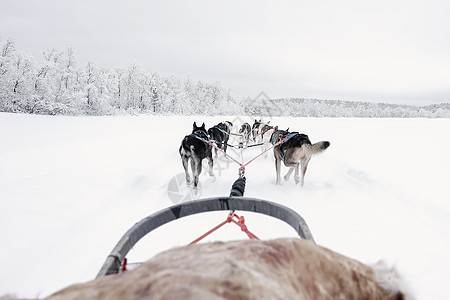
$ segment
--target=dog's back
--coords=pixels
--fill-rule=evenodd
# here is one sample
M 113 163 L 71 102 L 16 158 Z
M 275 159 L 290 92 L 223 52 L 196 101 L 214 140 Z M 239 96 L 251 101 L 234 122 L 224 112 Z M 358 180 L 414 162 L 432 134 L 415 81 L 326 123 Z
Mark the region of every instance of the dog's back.
M 251 132 L 251 128 L 250 124 L 246 123 L 244 123 L 240 128 L 239 133 L 241 133 L 249 135 Z
M 272 134 L 270 142 L 274 145 L 278 144 L 274 148 L 274 153 L 276 169 L 276 183 L 279 184 L 280 178 L 280 166 L 282 161 L 286 167 L 290 168 L 288 172 L 285 176 L 285 180 L 287 181 L 295 168 L 295 174 L 294 178 L 296 183 L 300 182 L 303 187 L 305 173 L 309 162 L 312 156 L 321 152 L 328 148 L 331 144 L 327 141 L 323 141 L 312 144 L 309 138 L 306 134 L 301 134 L 297 132 L 290 132 L 287 130 L 277 130 Z M 301 165 L 301 178 L 299 175 L 299 168 Z
M 269 140 L 272 145 L 274 145 L 279 142 L 282 138 L 286 137 L 289 133 L 287 130 L 279 130 L 278 127 L 275 127 L 273 132 L 271 135 Z
M 229 135 L 231 134 L 232 123 L 228 121 L 226 121 L 218 124 L 208 129 L 208 134 L 211 140 L 216 144 L 219 149 L 223 149 L 225 153 L 227 149 L 227 144 L 229 139 Z M 217 158 L 217 148 L 215 148 L 215 155 Z
M 251 133 L 252 128 L 250 124 L 246 123 L 244 123 L 240 128 L 239 133 L 241 134 L 242 140 L 243 143 L 247 143 L 249 141 Z
M 212 147 L 209 143 L 209 139 L 205 127 L 204 123 L 199 128 L 194 121 L 192 134 L 185 136 L 182 141 L 179 149 L 179 153 L 181 157 L 183 166 L 185 170 L 186 178 L 186 182 L 189 186 L 191 179 L 188 171 L 189 161 L 191 161 L 191 165 L 194 178 L 194 187 L 196 190 L 198 182 L 198 178 L 201 172 L 202 167 L 201 162 L 204 158 L 208 159 L 209 168 L 209 172 L 212 177 L 213 175 L 212 170 L 213 166 L 212 155 Z
M 312 144 L 309 138 L 306 134 L 302 134 L 297 132 L 288 133 L 293 137 L 288 138 L 285 142 L 280 145 L 280 149 L 283 153 L 288 149 L 298 148 L 302 148 L 305 153 L 305 155 L 310 156 L 320 153 L 328 148 L 330 144 L 328 141 L 323 141 Z
M 180 155 L 192 158 L 195 157 L 201 160 L 208 156 L 208 150 L 211 151 L 211 146 L 210 146 L 202 140 L 208 140 L 208 136 L 206 134 L 202 135 L 197 133 L 197 135 L 192 134 L 185 136 L 181 143 L 180 150 Z
M 206 157 L 206 144 L 192 135 L 186 135 L 182 141 L 179 151 L 180 155 L 190 158 L 194 156 L 196 156 L 201 159 L 202 159 Z
M 227 142 L 231 133 L 231 129 L 232 125 L 231 122 L 226 121 L 218 124 L 208 130 L 208 133 L 211 138 L 218 142 Z
M 252 132 L 253 140 L 256 141 L 256 139 L 260 134 L 262 126 L 261 120 L 255 120 L 253 125 L 252 126 L 251 130 Z
M 211 140 L 220 148 L 222 148 L 222 143 L 225 142 L 226 142 L 225 139 L 227 135 L 223 132 L 216 126 L 212 127 L 213 128 L 208 129 L 208 135 L 210 139 Z

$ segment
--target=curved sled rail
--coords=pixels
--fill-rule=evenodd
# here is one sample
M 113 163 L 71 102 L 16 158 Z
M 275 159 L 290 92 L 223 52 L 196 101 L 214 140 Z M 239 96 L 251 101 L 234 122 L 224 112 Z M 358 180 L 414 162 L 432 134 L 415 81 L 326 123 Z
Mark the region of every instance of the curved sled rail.
M 118 273 L 122 263 L 127 254 L 130 250 L 140 239 L 153 230 L 166 223 L 191 215 L 205 212 L 216 211 L 247 211 L 259 213 L 274 217 L 285 222 L 295 229 L 301 238 L 311 241 L 315 243 L 312 235 L 304 219 L 297 213 L 293 210 L 285 206 L 268 201 L 253 198 L 241 197 L 213 197 L 187 202 L 172 206 L 155 213 L 145 218 L 138 222 L 125 233 L 108 256 L 102 267 L 97 275 L 97 278 L 106 275 Z

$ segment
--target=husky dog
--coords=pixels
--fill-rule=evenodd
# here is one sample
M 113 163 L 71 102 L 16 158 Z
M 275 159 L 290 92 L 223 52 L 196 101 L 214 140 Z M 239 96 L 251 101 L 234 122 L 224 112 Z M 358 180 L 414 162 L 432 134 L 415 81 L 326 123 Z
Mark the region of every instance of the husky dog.
M 274 152 L 276 172 L 276 184 L 280 184 L 280 176 L 281 162 L 283 162 L 285 166 L 290 167 L 287 173 L 283 178 L 288 181 L 295 168 L 294 178 L 297 185 L 300 181 L 302 187 L 304 183 L 304 178 L 308 164 L 313 154 L 317 154 L 322 152 L 330 146 L 330 142 L 326 141 L 323 141 L 312 144 L 307 135 L 296 132 L 288 132 L 288 130 L 277 130 L 272 134 L 270 142 L 274 145 L 283 139 L 286 141 L 274 147 Z M 301 179 L 299 175 L 299 166 L 301 166 Z
M 260 143 L 261 137 L 260 135 L 262 126 L 261 118 L 259 121 L 255 119 L 255 120 L 252 126 L 252 131 L 253 141 L 256 142 L 257 136 L 259 141 Z
M 273 128 L 275 127 L 269 125 L 270 121 L 269 122 L 263 125 L 262 126 L 261 131 L 261 135 L 262 145 L 263 143 L 261 150 L 263 152 L 267 150 L 270 146 L 270 139 L 274 131 L 278 130 L 278 127 Z M 264 155 L 267 156 L 267 153 Z
M 251 128 L 250 124 L 246 122 L 240 127 L 239 132 L 242 136 L 242 143 L 246 145 L 250 139 L 251 129 Z
M 232 122 L 228 121 L 224 121 L 223 123 L 225 123 L 229 128 L 231 132 L 233 126 Z
M 216 143 L 217 147 L 221 149 L 225 152 L 227 151 L 227 145 L 229 138 L 230 133 L 231 135 L 232 123 L 228 121 L 224 121 L 208 129 L 208 134 L 211 140 Z M 215 148 L 215 158 L 217 158 L 217 148 Z
M 270 123 L 270 121 L 268 121 L 268 122 L 261 125 L 260 135 L 262 136 L 262 138 L 263 142 L 265 139 L 268 143 L 270 140 L 270 138 L 273 132 L 274 128 L 274 127 L 269 125 Z
M 188 171 L 188 164 L 190 159 L 192 172 L 194 177 L 194 189 L 196 189 L 198 184 L 199 176 L 202 170 L 202 161 L 204 158 L 208 158 L 209 172 L 209 176 L 214 176 L 213 171 L 212 146 L 207 143 L 208 139 L 207 131 L 206 131 L 204 122 L 199 128 L 194 121 L 192 134 L 185 136 L 183 140 L 179 149 L 179 152 L 182 160 L 182 164 L 185 170 L 186 178 L 186 183 L 188 186 L 191 185 L 191 179 L 190 175 Z

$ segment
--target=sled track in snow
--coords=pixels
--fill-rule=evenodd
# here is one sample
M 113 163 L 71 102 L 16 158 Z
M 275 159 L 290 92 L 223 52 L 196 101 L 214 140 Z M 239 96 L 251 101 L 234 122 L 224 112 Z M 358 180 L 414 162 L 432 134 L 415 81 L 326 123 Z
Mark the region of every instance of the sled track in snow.
M 97 275 L 97 278 L 106 275 L 118 273 L 122 263 L 127 254 L 136 243 L 147 234 L 157 228 L 167 223 L 187 216 L 205 212 L 216 211 L 247 211 L 259 213 L 274 217 L 287 223 L 298 233 L 301 238 L 314 242 L 313 237 L 304 219 L 297 213 L 293 210 L 285 206 L 268 201 L 254 198 L 242 197 L 212 197 L 188 202 L 172 206 L 157 212 L 143 219 L 130 228 L 122 237 L 110 253 Z

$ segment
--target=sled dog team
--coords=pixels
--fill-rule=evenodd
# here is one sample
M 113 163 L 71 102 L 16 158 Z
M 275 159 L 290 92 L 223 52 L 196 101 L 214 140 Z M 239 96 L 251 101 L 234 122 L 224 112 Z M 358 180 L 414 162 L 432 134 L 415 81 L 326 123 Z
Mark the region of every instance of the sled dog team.
M 240 126 L 237 134 L 232 134 L 233 124 L 227 121 L 222 122 L 206 130 L 205 123 L 198 127 L 194 121 L 192 133 L 185 136 L 181 143 L 179 150 L 186 176 L 186 184 L 196 189 L 198 184 L 199 176 L 202 170 L 202 159 L 208 159 L 209 175 L 213 177 L 213 147 L 216 158 L 218 155 L 218 148 L 226 153 L 230 137 L 238 136 L 240 147 L 247 147 L 252 140 L 253 145 L 261 146 L 262 152 L 276 145 L 273 149 L 275 160 L 276 180 L 276 184 L 280 184 L 280 179 L 281 163 L 283 162 L 285 166 L 289 168 L 284 178 L 287 181 L 295 170 L 294 179 L 296 183 L 304 184 L 304 178 L 308 164 L 312 156 L 322 152 L 329 147 L 330 143 L 327 141 L 322 141 L 312 144 L 308 136 L 302 133 L 289 131 L 289 128 L 285 130 L 281 130 L 276 127 L 269 125 L 270 122 L 264 123 L 259 120 L 255 120 L 254 124 L 245 123 Z M 192 167 L 193 183 L 189 171 L 189 165 Z M 215 148 L 208 143 L 214 142 Z

